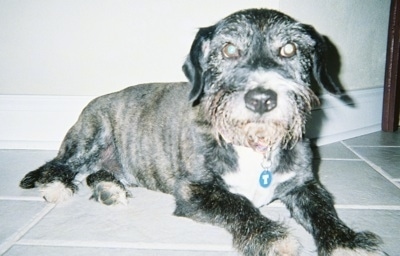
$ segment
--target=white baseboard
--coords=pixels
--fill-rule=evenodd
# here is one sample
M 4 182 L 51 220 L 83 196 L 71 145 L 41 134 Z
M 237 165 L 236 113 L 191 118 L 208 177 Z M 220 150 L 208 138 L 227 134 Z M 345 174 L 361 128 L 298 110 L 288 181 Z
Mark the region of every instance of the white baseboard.
M 323 145 L 363 135 L 381 130 L 382 109 L 383 99 L 383 87 L 381 88 L 367 89 L 348 92 L 348 96 L 352 99 L 353 103 L 346 103 L 335 97 L 330 95 L 324 95 L 321 98 L 322 103 L 320 107 L 313 110 L 312 116 L 307 125 L 307 129 L 306 137 L 317 139 L 317 145 Z
M 48 96 L 26 95 L 0 95 L 0 149 L 32 149 L 57 150 L 68 129 L 74 124 L 85 105 L 95 97 L 83 96 Z M 308 129 L 307 136 L 311 138 L 317 138 L 317 144 L 322 145 L 381 130 L 382 102 L 383 88 L 379 88 L 349 92 L 349 94 L 354 101 L 355 105 L 353 106 L 346 104 L 331 96 L 327 95 L 322 97 L 323 103 L 320 108 L 315 109 L 307 126 Z

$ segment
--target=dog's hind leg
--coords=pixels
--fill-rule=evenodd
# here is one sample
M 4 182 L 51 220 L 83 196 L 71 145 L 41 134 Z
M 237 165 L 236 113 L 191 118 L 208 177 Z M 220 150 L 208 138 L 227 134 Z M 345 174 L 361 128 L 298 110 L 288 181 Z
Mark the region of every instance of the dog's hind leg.
M 66 200 L 76 192 L 78 188 L 76 184 L 73 182 L 75 177 L 77 173 L 72 171 L 69 166 L 60 162 L 56 158 L 37 169 L 28 173 L 20 182 L 20 187 L 27 189 L 32 188 L 39 186 L 43 197 L 46 201 L 56 203 Z
M 90 174 L 86 179 L 88 186 L 92 188 L 93 194 L 90 198 L 107 205 L 113 205 L 120 204 L 127 205 L 127 197 L 130 197 L 130 194 L 121 181 L 120 181 L 110 172 L 103 170 L 98 171 L 98 172 Z
M 114 166 L 119 170 L 119 163 L 116 157 L 115 148 L 111 137 L 111 129 L 109 123 L 103 113 L 98 110 L 99 104 L 92 103 L 83 111 L 78 121 L 68 132 L 64 139 L 57 156 L 54 159 L 35 170 L 28 173 L 20 182 L 20 187 L 27 189 L 37 187 L 39 187 L 43 196 L 47 201 L 57 203 L 65 200 L 74 194 L 78 189 L 79 180 L 76 180 L 78 174 L 84 176 L 101 170 L 105 165 Z

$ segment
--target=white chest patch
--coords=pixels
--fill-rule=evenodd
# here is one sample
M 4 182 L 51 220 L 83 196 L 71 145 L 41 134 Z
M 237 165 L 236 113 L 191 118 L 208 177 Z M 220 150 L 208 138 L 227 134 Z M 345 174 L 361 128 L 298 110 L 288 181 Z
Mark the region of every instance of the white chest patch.
M 230 192 L 242 195 L 249 199 L 256 207 L 260 207 L 270 202 L 273 198 L 275 189 L 279 184 L 288 180 L 295 176 L 294 172 L 279 174 L 281 173 L 275 173 L 271 170 L 265 170 L 261 165 L 263 159 L 263 155 L 252 150 L 252 149 L 244 147 L 234 146 L 235 149 L 238 155 L 238 162 L 239 166 L 237 172 L 227 173 L 222 177 L 229 187 Z M 273 170 L 274 165 L 270 166 Z

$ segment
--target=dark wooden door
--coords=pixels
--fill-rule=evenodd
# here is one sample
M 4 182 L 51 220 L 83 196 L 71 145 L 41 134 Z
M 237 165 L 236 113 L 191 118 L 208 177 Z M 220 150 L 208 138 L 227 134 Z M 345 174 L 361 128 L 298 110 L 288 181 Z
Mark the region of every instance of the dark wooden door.
M 382 127 L 383 131 L 393 132 L 397 130 L 399 126 L 400 94 L 400 23 L 400 0 L 392 0 L 391 5 L 388 36 L 386 69 L 385 75 L 384 94 L 383 104 Z

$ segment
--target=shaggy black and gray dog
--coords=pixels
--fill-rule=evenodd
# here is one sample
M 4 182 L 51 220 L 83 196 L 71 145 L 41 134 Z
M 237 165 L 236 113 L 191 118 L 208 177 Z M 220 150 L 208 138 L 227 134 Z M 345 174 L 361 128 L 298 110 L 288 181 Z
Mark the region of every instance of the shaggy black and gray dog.
M 307 141 L 302 139 L 306 118 L 317 98 L 310 88 L 312 75 L 319 85 L 334 93 L 341 91 L 329 79 L 323 59 L 325 48 L 324 40 L 311 26 L 302 24 L 279 12 L 265 9 L 251 9 L 232 14 L 215 25 L 199 30 L 183 68 L 190 83 L 149 84 L 136 86 L 95 99 L 84 109 L 78 121 L 68 132 L 56 158 L 26 175 L 20 183 L 21 188 L 39 187 L 48 202 L 61 202 L 78 190 L 76 175 L 88 174 L 87 183 L 93 190 L 92 198 L 107 205 L 126 203 L 130 186 L 140 186 L 174 195 L 176 202 L 175 215 L 213 224 L 224 228 L 232 234 L 234 247 L 245 255 L 299 255 L 299 244 L 283 224 L 270 220 L 261 214 L 258 208 L 278 199 L 286 205 L 294 219 L 313 235 L 320 255 L 386 255 L 379 247 L 380 239 L 370 232 L 354 232 L 342 222 L 335 211 L 332 197 L 317 180 L 312 169 L 312 155 Z

